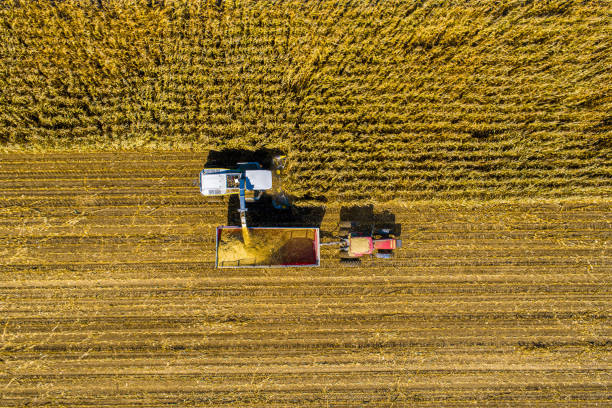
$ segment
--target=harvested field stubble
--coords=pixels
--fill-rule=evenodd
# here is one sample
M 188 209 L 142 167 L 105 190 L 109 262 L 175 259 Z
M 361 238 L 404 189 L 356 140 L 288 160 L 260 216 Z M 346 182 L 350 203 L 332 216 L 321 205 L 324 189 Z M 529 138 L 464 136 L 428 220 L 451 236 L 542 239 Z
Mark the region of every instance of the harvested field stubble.
M 406 203 L 387 206 L 402 226 L 404 245 L 394 260 L 366 260 L 362 267 L 345 268 L 339 263 L 337 248 L 322 247 L 320 268 L 213 269 L 215 228 L 226 217 L 227 199 L 204 199 L 190 182 L 201 166 L 201 155 L 181 153 L 159 155 L 75 154 L 0 155 L 0 406 L 316 406 L 417 405 L 604 406 L 612 400 L 611 332 L 612 288 L 612 205 L 606 200 L 509 201 L 505 203 Z M 334 232 L 341 213 L 339 203 L 329 202 L 321 226 L 322 231 Z

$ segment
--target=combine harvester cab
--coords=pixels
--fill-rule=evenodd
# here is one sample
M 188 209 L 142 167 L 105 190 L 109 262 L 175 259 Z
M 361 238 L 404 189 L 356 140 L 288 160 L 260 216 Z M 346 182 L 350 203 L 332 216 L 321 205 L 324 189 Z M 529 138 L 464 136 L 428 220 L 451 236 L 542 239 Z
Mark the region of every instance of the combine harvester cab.
M 320 266 L 319 228 L 302 228 L 262 227 L 248 228 L 251 242 L 249 246 L 244 244 L 241 227 L 227 226 L 217 227 L 216 236 L 216 258 L 215 267 L 220 268 L 292 267 Z

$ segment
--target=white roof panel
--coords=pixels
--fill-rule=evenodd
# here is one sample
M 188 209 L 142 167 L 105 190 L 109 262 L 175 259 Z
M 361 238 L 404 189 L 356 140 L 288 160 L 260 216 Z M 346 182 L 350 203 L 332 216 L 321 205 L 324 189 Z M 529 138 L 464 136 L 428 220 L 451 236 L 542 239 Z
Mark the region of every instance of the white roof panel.
M 267 190 L 272 188 L 272 175 L 271 171 L 267 170 L 247 170 L 246 175 L 249 187 L 254 190 Z

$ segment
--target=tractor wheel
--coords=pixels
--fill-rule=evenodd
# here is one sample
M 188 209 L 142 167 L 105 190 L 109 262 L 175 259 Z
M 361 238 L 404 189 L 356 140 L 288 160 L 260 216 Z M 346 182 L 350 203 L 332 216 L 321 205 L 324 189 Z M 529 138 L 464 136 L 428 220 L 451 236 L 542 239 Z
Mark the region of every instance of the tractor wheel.
M 345 257 L 341 257 L 340 260 L 340 262 L 346 266 L 359 266 L 361 263 L 361 259 L 357 258 Z
M 374 255 L 376 258 L 385 259 L 391 259 L 395 257 L 395 254 L 393 250 L 381 249 L 382 250 L 378 250 Z

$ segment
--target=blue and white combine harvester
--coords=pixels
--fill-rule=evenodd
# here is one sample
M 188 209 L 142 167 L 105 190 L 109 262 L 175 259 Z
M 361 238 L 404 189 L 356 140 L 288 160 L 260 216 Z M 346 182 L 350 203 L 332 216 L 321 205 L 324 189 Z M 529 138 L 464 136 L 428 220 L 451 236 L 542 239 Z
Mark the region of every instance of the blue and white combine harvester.
M 200 172 L 200 192 L 206 196 L 218 196 L 234 194 L 239 194 L 239 209 L 241 226 L 223 226 L 217 227 L 216 243 L 216 267 L 260 267 L 283 266 L 318 266 L 320 261 L 319 238 L 319 228 L 285 227 L 259 227 L 253 228 L 247 226 L 247 203 L 258 201 L 265 193 L 271 196 L 272 206 L 276 209 L 287 209 L 290 204 L 287 196 L 282 190 L 281 178 L 285 159 L 283 155 L 273 158 L 272 169 L 265 169 L 257 162 L 238 162 L 235 169 L 219 168 L 206 168 Z M 230 257 L 223 253 L 224 247 L 220 243 L 241 235 L 245 246 L 251 246 L 250 240 L 252 235 L 261 240 L 273 241 L 279 243 L 275 254 L 271 254 L 264 263 L 252 257 L 247 256 L 243 259 L 225 261 Z

